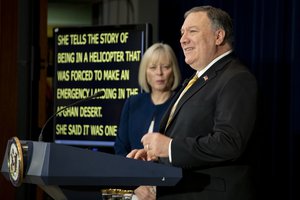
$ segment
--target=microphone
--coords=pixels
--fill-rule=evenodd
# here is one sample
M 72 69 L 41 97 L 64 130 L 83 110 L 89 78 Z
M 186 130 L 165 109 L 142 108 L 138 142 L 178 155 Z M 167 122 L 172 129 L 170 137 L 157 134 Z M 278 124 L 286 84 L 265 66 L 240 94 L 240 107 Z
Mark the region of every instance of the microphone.
M 70 107 L 81 103 L 84 102 L 85 102 L 94 98 L 104 95 L 104 91 L 101 91 L 94 94 L 95 95 L 89 96 L 87 97 L 74 102 L 71 104 L 70 104 L 59 110 L 49 117 L 48 119 L 44 124 L 39 135 L 38 140 L 39 141 L 43 141 L 43 132 L 46 126 L 53 117 L 57 115 L 57 114 Z

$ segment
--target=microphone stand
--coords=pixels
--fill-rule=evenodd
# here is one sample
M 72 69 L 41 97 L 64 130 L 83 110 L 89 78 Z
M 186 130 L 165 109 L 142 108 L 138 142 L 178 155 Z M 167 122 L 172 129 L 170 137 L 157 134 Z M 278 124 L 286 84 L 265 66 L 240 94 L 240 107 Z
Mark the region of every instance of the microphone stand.
M 103 95 L 104 93 L 105 92 L 102 91 L 98 92 L 93 95 L 83 99 L 76 101 L 71 104 L 70 104 L 59 110 L 49 117 L 47 121 L 44 124 L 39 135 L 38 140 L 39 142 L 43 141 L 43 132 L 46 126 L 52 118 L 62 111 L 70 107 L 92 99 Z

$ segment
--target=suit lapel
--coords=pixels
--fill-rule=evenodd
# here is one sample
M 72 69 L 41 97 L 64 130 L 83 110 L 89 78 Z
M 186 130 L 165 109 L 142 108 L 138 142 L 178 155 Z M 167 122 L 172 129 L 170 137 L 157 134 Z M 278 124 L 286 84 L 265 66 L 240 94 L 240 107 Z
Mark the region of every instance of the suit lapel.
M 216 77 L 218 73 L 217 72 L 221 70 L 225 67 L 228 62 L 230 62 L 231 58 L 230 54 L 227 56 L 226 56 L 217 62 L 208 69 L 195 83 L 182 97 L 179 102 L 176 108 L 174 115 L 175 116 L 185 102 L 192 96 L 196 93 L 202 91 L 200 91 L 208 82 L 212 80 Z
M 189 89 L 182 97 L 178 103 L 170 124 L 172 124 L 173 119 L 175 118 L 177 114 L 180 109 L 188 99 L 192 97 L 195 93 L 200 92 L 202 92 L 200 90 L 210 81 L 214 79 L 217 75 L 219 70 L 222 70 L 226 64 L 232 60 L 232 58 L 231 54 L 229 54 L 217 62 L 208 69 Z M 176 101 L 177 99 L 180 95 L 183 89 L 184 89 L 188 82 L 194 75 L 189 79 L 189 80 L 185 82 L 180 90 L 174 97 L 171 104 L 161 122 L 161 132 L 164 132 L 166 124 L 168 120 L 169 115 L 173 105 Z
M 185 102 L 196 93 L 198 92 L 202 92 L 200 90 L 203 88 L 210 79 L 211 78 L 207 75 L 202 75 L 189 89 L 182 97 L 178 103 L 176 109 L 174 113 L 173 118 L 175 117 L 177 113 Z

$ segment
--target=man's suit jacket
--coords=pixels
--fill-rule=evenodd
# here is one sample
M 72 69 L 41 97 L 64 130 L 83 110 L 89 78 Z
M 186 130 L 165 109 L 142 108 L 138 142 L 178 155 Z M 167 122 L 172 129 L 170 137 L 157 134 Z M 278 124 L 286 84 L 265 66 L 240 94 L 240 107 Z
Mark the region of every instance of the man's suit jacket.
M 167 111 L 161 122 L 160 131 L 173 139 L 171 145 L 171 151 L 172 165 L 183 168 L 183 177 L 179 184 L 173 187 L 158 187 L 157 199 L 202 199 L 218 200 L 228 199 L 232 200 L 239 199 L 252 199 L 253 189 L 251 185 L 251 167 L 247 162 L 247 158 L 243 158 L 253 131 L 256 117 L 257 85 L 255 78 L 244 65 L 231 54 L 229 54 L 211 66 L 194 84 L 182 97 L 177 106 L 172 120 L 166 129 L 166 124 L 173 102 Z M 170 164 L 168 159 L 162 159 L 159 161 L 166 164 Z M 176 95 L 179 96 L 181 91 Z M 173 101 L 176 101 L 176 96 Z

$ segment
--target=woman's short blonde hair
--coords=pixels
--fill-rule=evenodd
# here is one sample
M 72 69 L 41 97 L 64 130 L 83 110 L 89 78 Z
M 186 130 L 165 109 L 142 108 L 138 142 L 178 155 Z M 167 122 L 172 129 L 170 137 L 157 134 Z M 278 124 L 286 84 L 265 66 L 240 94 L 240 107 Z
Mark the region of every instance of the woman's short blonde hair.
M 138 80 L 139 84 L 141 87 L 145 92 L 151 92 L 151 88 L 147 81 L 146 72 L 147 66 L 152 62 L 159 59 L 159 56 L 167 56 L 171 67 L 173 72 L 173 81 L 171 89 L 172 91 L 176 89 L 180 83 L 181 79 L 180 69 L 179 68 L 177 59 L 175 54 L 172 48 L 168 44 L 160 43 L 154 43 L 146 50 L 141 60 L 139 68 Z

